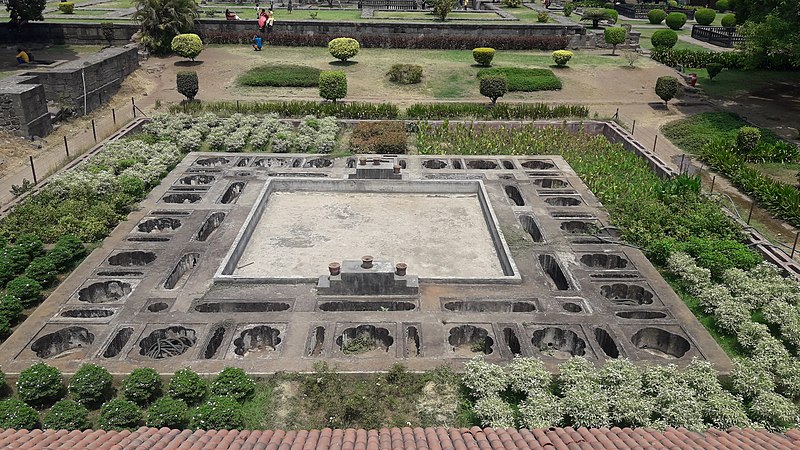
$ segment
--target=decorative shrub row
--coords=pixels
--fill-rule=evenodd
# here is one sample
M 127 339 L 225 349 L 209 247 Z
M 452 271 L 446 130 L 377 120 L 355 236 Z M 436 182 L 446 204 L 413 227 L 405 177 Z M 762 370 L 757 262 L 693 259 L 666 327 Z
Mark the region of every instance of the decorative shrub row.
M 196 113 L 207 112 L 225 114 L 241 113 L 246 114 L 276 114 L 282 117 L 300 117 L 311 115 L 320 117 L 333 116 L 342 119 L 397 119 L 400 114 L 397 105 L 386 103 L 377 104 L 371 103 L 322 103 L 315 101 L 261 102 L 243 102 L 239 103 L 233 102 L 219 101 L 217 102 L 198 102 L 181 105 L 173 105 L 170 109 L 171 113 L 180 112 Z
M 531 92 L 545 90 L 558 90 L 562 88 L 561 80 L 549 69 L 537 69 L 506 67 L 494 67 L 496 68 L 484 69 L 479 70 L 477 75 L 479 79 L 489 76 L 502 76 L 506 78 L 507 82 L 507 87 L 509 92 Z
M 281 64 L 271 65 L 260 66 L 250 69 L 239 77 L 236 83 L 247 86 L 256 86 L 260 87 L 264 86 L 279 87 L 314 87 L 318 86 L 320 70 L 313 67 L 296 65 Z
M 499 104 L 489 110 L 484 104 L 462 103 L 440 103 L 438 104 L 414 104 L 406 110 L 405 116 L 410 119 L 434 120 L 439 119 L 477 119 L 514 120 L 533 120 L 563 118 L 584 118 L 589 116 L 589 107 L 578 105 L 550 105 L 542 103 L 534 104 Z
M 350 139 L 350 150 L 354 153 L 400 154 L 406 153 L 407 139 L 406 131 L 402 122 L 362 122 L 353 127 L 352 133 Z
M 467 35 L 451 36 L 389 36 L 373 34 L 359 34 L 351 37 L 357 40 L 362 48 L 433 49 L 470 50 L 479 47 L 489 47 L 498 50 L 557 50 L 566 48 L 570 40 L 570 36 L 471 36 Z M 270 43 L 274 45 L 310 47 L 326 47 L 330 39 L 325 35 L 310 35 L 299 33 L 283 33 L 277 32 L 270 35 Z M 210 44 L 249 44 L 252 40 L 252 33 L 212 32 L 203 35 L 203 41 Z
M 668 66 L 672 66 L 681 65 L 688 68 L 705 68 L 708 63 L 718 63 L 729 69 L 738 69 L 744 67 L 744 58 L 742 54 L 738 52 L 721 52 L 699 51 L 687 49 L 676 49 L 654 48 L 651 53 L 651 58 Z

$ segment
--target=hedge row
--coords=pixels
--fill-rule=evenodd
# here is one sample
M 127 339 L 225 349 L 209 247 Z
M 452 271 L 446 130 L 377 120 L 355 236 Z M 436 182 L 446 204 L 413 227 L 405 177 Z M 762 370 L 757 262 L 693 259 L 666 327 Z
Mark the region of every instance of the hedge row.
M 744 55 L 738 52 L 722 52 L 700 51 L 685 49 L 675 49 L 656 47 L 651 52 L 651 58 L 668 66 L 673 67 L 677 65 L 681 65 L 688 68 L 704 68 L 710 63 L 722 64 L 725 68 L 734 69 L 739 69 L 744 67 L 745 60 Z

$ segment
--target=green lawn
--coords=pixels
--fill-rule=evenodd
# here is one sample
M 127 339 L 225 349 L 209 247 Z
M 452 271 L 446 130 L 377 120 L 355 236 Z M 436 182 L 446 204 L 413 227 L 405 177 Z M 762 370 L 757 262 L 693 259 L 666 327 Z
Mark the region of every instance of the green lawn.
M 397 11 L 375 11 L 373 17 L 377 19 L 398 19 L 421 20 L 438 20 L 436 16 L 434 16 L 432 12 L 412 11 L 407 12 Z M 462 19 L 485 20 L 497 20 L 502 19 L 499 15 L 492 13 L 462 12 L 451 12 L 447 17 L 450 19 Z
M 706 112 L 668 123 L 662 127 L 663 134 L 674 144 L 681 149 L 690 153 L 698 153 L 706 142 L 716 139 L 734 140 L 740 127 L 748 124 L 737 115 L 732 113 L 718 112 Z M 777 137 L 771 132 L 767 130 L 762 130 L 764 138 L 774 141 Z
M 790 72 L 759 70 L 724 70 L 712 80 L 709 79 L 706 69 L 692 69 L 685 70 L 697 73 L 698 79 L 698 83 L 704 90 L 708 94 L 715 97 L 727 97 L 752 91 L 779 82 L 800 82 L 800 72 Z
M 240 85 L 251 86 L 299 87 L 311 87 L 318 86 L 318 82 L 320 70 L 312 67 L 293 65 L 266 65 L 253 68 L 249 70 L 240 76 L 237 81 Z
M 662 29 L 663 28 L 634 28 L 634 31 L 641 32 L 639 44 L 643 49 L 652 50 L 653 47 L 651 41 L 652 36 L 655 31 Z M 700 51 L 708 51 L 708 49 L 699 45 L 682 41 L 679 39 L 674 48 L 677 49 L 686 49 Z M 677 32 L 678 35 L 690 35 L 692 31 L 684 29 Z
M 77 17 L 83 17 L 90 18 L 103 16 L 111 12 L 111 11 L 90 10 L 82 8 L 76 8 L 73 14 L 65 14 L 59 11 L 53 12 L 54 13 L 45 14 L 45 18 L 53 18 L 62 17 L 66 18 Z

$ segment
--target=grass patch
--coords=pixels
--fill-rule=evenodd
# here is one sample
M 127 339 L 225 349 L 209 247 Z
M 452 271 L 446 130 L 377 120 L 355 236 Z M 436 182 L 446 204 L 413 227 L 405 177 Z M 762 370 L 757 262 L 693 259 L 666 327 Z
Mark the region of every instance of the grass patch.
M 798 184 L 797 174 L 800 173 L 800 163 L 782 163 L 769 162 L 765 163 L 752 164 L 759 172 L 783 183 L 791 185 L 795 185 Z
M 800 72 L 773 71 L 767 70 L 724 70 L 712 80 L 708 76 L 706 69 L 688 68 L 684 71 L 697 73 L 698 83 L 706 93 L 713 97 L 727 97 L 757 91 L 761 89 L 773 86 L 777 83 L 795 83 L 800 82 Z
M 312 67 L 293 65 L 266 65 L 256 67 L 247 71 L 238 78 L 238 84 L 246 86 L 298 87 L 314 87 L 318 85 L 320 70 Z
M 550 69 L 535 69 L 508 67 L 494 67 L 496 68 L 483 69 L 478 72 L 478 78 L 485 76 L 497 76 L 502 75 L 507 78 L 507 84 L 509 92 L 529 92 L 547 90 L 558 90 L 562 88 L 561 82 Z
M 661 128 L 662 133 L 674 144 L 683 150 L 695 154 L 699 153 L 703 146 L 710 141 L 716 139 L 735 140 L 739 127 L 749 125 L 734 113 L 718 112 L 706 112 L 668 123 Z M 774 133 L 768 130 L 762 129 L 762 140 L 773 141 L 778 139 Z

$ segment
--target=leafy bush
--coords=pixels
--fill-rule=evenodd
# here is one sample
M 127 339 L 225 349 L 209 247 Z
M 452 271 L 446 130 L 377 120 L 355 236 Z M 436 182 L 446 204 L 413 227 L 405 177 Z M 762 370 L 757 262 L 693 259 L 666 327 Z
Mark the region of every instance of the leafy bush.
M 663 30 L 658 30 L 654 32 L 651 38 L 651 42 L 654 47 L 665 48 L 671 48 L 675 46 L 678 40 L 677 32 L 676 34 L 674 30 L 665 29 Z
M 537 104 L 500 104 L 488 110 L 483 104 L 465 103 L 438 103 L 436 104 L 415 104 L 406 109 L 406 117 L 410 119 L 442 119 L 453 118 L 496 119 L 532 120 L 552 118 L 588 117 L 589 112 L 587 107 L 578 105 L 550 105 L 541 103 Z
M 210 389 L 212 394 L 219 396 L 227 396 L 241 402 L 252 396 L 255 390 L 255 381 L 243 370 L 239 368 L 227 367 L 220 372 L 211 384 Z
M 346 61 L 356 55 L 360 49 L 360 45 L 358 41 L 352 38 L 343 37 L 332 39 L 328 44 L 328 48 L 331 55 L 336 58 L 342 61 Z
M 350 150 L 354 153 L 402 154 L 406 153 L 407 140 L 405 128 L 402 122 L 360 122 L 353 127 L 350 139 Z
M 74 2 L 60 2 L 58 5 L 58 10 L 65 14 L 73 14 L 74 10 Z
M 566 66 L 569 61 L 574 56 L 573 52 L 565 50 L 555 50 L 552 54 L 554 61 L 558 67 L 562 67 Z
M 710 63 L 706 65 L 706 68 L 709 78 L 713 80 L 713 78 L 717 76 L 722 71 L 724 67 L 722 64 L 716 63 Z
M 534 69 L 507 67 L 495 67 L 497 68 L 483 69 L 479 70 L 477 77 L 482 78 L 488 76 L 506 76 L 508 92 L 530 92 L 544 90 L 556 90 L 561 89 L 562 85 L 558 77 L 550 69 Z
M 19 250 L 27 254 L 30 260 L 44 255 L 43 241 L 35 234 L 33 233 L 28 233 L 20 236 L 15 240 L 14 248 Z
M 735 14 L 726 14 L 721 20 L 721 25 L 724 27 L 734 27 L 737 25 L 737 21 L 736 16 Z
M 716 15 L 716 11 L 712 9 L 708 8 L 701 8 L 695 12 L 695 21 L 700 25 L 707 26 L 711 24 L 715 19 Z
M 592 28 L 598 28 L 599 22 L 602 20 L 610 20 L 611 17 L 606 9 L 594 8 L 585 8 L 581 20 L 582 21 L 588 20 L 592 21 Z
M 0 428 L 8 428 L 20 430 L 21 429 L 32 430 L 37 428 L 39 423 L 39 415 L 34 409 L 22 401 L 15 399 L 7 399 L 0 402 Z
M 445 21 L 450 12 L 453 10 L 457 3 L 457 0 L 431 0 L 432 9 L 433 15 L 442 21 Z
M 18 397 L 25 402 L 34 406 L 46 405 L 49 402 L 57 400 L 63 396 L 64 389 L 61 372 L 56 368 L 41 362 L 35 364 L 21 372 L 16 384 Z
M 685 24 L 687 20 L 686 14 L 678 12 L 668 13 L 665 22 L 670 29 L 675 30 L 680 30 Z
M 183 401 L 167 397 L 161 397 L 152 404 L 148 409 L 148 415 L 146 421 L 146 426 L 158 428 L 165 427 L 176 429 L 180 429 L 184 427 L 186 423 L 188 409 L 187 405 Z
M 662 76 L 657 79 L 655 87 L 655 92 L 665 103 L 665 105 L 678 94 L 680 85 L 676 77 L 668 76 Z
M 238 112 L 245 114 L 277 114 L 281 117 L 302 117 L 308 115 L 312 115 L 320 117 L 331 116 L 343 119 L 395 119 L 401 115 L 396 105 L 388 103 L 321 103 L 317 101 L 260 102 L 222 102 L 196 102 L 185 105 L 187 111 L 193 113 L 210 112 L 230 114 Z M 169 109 L 171 113 L 184 112 L 184 105 L 175 105 Z
M 341 71 L 321 71 L 319 78 L 319 83 L 320 95 L 323 99 L 330 100 L 334 102 L 339 99 L 346 97 L 347 93 L 347 81 L 346 74 Z
M 6 287 L 6 294 L 17 298 L 22 306 L 26 308 L 36 305 L 40 301 L 42 288 L 40 284 L 35 280 L 24 276 L 20 276 L 9 282 Z
M 493 105 L 496 103 L 497 99 L 503 96 L 508 90 L 506 77 L 501 75 L 499 76 L 489 75 L 491 76 L 484 76 L 480 78 L 480 93 L 490 99 Z
M 513 8 L 517 8 L 521 7 L 522 3 L 522 0 L 503 0 L 503 4 L 508 7 Z
M 472 53 L 474 61 L 479 65 L 485 67 L 489 67 L 495 55 L 495 49 L 491 48 L 487 48 L 477 48 L 473 49 Z
M 761 132 L 758 128 L 747 126 L 743 126 L 738 131 L 736 138 L 736 149 L 740 155 L 746 156 L 754 153 L 758 144 L 761 139 Z
M 187 368 L 175 372 L 168 385 L 167 393 L 170 397 L 182 400 L 190 405 L 198 403 L 206 396 L 208 389 L 207 382 L 200 377 L 197 373 Z
M 563 13 L 565 17 L 570 17 L 574 11 L 574 7 L 572 3 L 566 3 L 563 8 Z
M 0 318 L 5 319 L 9 325 L 13 325 L 18 319 L 23 309 L 23 307 L 20 301 L 17 297 L 6 294 L 1 296 L 0 297 Z
M 604 39 L 606 43 L 613 46 L 612 55 L 615 55 L 617 45 L 622 44 L 625 42 L 627 36 L 627 32 L 624 28 L 620 27 L 608 27 L 604 29 Z
M 423 71 L 422 66 L 414 64 L 393 64 L 387 74 L 391 82 L 392 81 L 401 84 L 416 84 L 421 82 Z
M 704 68 L 710 63 L 718 63 L 729 69 L 743 68 L 744 64 L 744 59 L 741 52 L 723 52 L 701 51 L 686 49 L 676 49 L 654 48 L 650 56 L 655 60 L 672 67 L 680 64 L 685 67 L 698 68 Z
M 98 422 L 99 428 L 108 431 L 114 430 L 119 431 L 126 430 L 132 430 L 138 427 L 142 421 L 142 411 L 133 402 L 120 399 L 114 399 L 107 402 L 102 406 Z
M 320 70 L 312 67 L 286 64 L 276 64 L 255 67 L 242 74 L 237 80 L 238 84 L 248 86 L 296 87 L 318 87 Z
M 653 9 L 649 11 L 647 15 L 648 19 L 651 24 L 660 24 L 664 21 L 667 16 L 667 14 L 664 10 L 660 9 Z
M 194 428 L 209 430 L 214 429 L 241 429 L 244 425 L 244 417 L 240 404 L 230 397 L 217 396 L 211 398 L 205 403 L 196 409 L 192 418 L 191 425 Z
M 618 13 L 615 9 L 606 7 L 604 10 L 609 17 L 609 21 L 614 24 L 618 22 Z
M 199 91 L 199 84 L 197 72 L 193 71 L 178 71 L 176 77 L 176 85 L 177 91 L 183 95 L 189 100 L 193 100 Z
M 125 398 L 140 405 L 147 405 L 162 394 L 162 383 L 160 375 L 152 368 L 143 367 L 134 369 L 124 380 L 121 387 L 122 393 Z
M 41 284 L 41 286 L 49 286 L 54 281 L 57 274 L 58 273 L 54 263 L 49 257 L 44 256 L 33 259 L 25 271 L 25 277 L 32 279 Z
M 90 405 L 101 403 L 111 395 L 113 378 L 106 368 L 93 364 L 83 364 L 71 378 L 68 387 L 69 391 L 79 402 Z
M 64 271 L 70 268 L 77 262 L 83 258 L 86 254 L 86 250 L 82 242 L 75 235 L 64 235 L 58 239 L 53 249 L 48 253 L 48 257 L 52 260 L 58 271 Z
M 188 33 L 186 34 L 179 34 L 174 37 L 171 42 L 171 48 L 173 52 L 182 57 L 191 59 L 193 62 L 203 49 L 203 43 L 201 39 L 197 34 Z
M 537 15 L 537 22 L 542 23 L 547 23 L 549 19 L 549 14 L 545 11 L 540 11 Z
M 66 399 L 56 402 L 44 416 L 43 425 L 44 429 L 63 430 L 78 430 L 82 431 L 91 428 L 91 423 L 88 419 L 89 412 L 86 407 L 75 401 Z
M 729 1 L 727 0 L 717 0 L 715 4 L 715 9 L 720 12 L 724 12 L 728 10 L 730 8 Z

